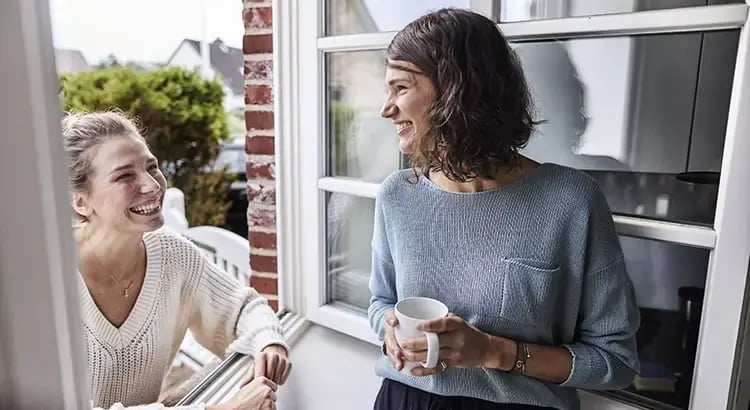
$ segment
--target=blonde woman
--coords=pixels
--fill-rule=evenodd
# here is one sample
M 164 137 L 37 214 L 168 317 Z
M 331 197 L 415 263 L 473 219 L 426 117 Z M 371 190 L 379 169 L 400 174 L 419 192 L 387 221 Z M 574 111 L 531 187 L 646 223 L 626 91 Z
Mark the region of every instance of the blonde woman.
M 233 351 L 255 356 L 255 365 L 248 377 L 249 382 L 228 403 L 206 407 L 203 403 L 180 408 L 185 409 L 275 409 L 275 386 L 284 383 L 291 369 L 288 352 L 277 317 L 264 299 L 253 289 L 237 282 L 210 262 L 197 247 L 177 233 L 164 228 L 161 209 L 166 183 L 157 161 L 133 122 L 122 114 L 111 112 L 67 115 L 61 122 L 70 175 L 71 201 L 75 219 L 75 236 L 79 258 L 80 303 L 87 350 L 90 392 L 93 405 L 99 408 L 162 409 L 163 405 L 156 402 L 162 382 L 186 332 L 189 328 L 197 341 L 219 357 Z

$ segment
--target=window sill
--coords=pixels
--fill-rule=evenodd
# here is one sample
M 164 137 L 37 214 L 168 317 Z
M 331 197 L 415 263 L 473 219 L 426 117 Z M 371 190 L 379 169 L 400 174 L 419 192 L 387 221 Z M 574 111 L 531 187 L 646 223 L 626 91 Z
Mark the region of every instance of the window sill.
M 238 353 L 233 353 L 226 358 L 212 371 L 184 396 L 181 400 L 177 402 L 177 406 L 203 402 L 207 405 L 217 404 L 227 400 L 234 392 L 236 387 L 244 376 L 244 371 L 251 364 L 252 357 Z M 293 346 L 296 340 L 302 335 L 309 324 L 303 317 L 294 312 L 279 312 L 280 322 L 288 345 Z

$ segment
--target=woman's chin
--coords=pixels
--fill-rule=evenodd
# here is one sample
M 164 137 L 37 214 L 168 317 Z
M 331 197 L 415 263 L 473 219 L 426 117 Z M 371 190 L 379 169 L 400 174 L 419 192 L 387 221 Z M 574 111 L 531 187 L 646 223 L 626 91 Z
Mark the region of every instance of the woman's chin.
M 165 221 L 163 216 L 160 212 L 158 214 L 150 216 L 147 220 L 143 220 L 146 218 L 141 217 L 136 220 L 131 220 L 133 228 L 144 233 L 154 231 L 164 226 Z
M 411 154 L 413 151 L 411 138 L 400 137 L 399 140 L 399 149 L 402 154 Z

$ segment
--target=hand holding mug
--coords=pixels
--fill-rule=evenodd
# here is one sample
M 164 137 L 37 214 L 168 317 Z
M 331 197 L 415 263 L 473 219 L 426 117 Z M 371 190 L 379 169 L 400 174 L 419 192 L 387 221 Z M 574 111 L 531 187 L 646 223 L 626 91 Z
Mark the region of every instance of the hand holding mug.
M 399 372 L 403 367 L 403 353 L 395 337 L 395 331 L 398 321 L 392 308 L 385 313 L 385 340 L 386 352 L 394 368 Z
M 426 332 L 433 332 L 438 335 L 440 348 L 439 359 L 448 366 L 457 367 L 483 367 L 486 360 L 485 354 L 490 350 L 490 336 L 470 324 L 454 314 L 450 314 L 443 318 L 423 321 L 417 324 L 417 329 Z M 423 336 L 404 341 L 401 345 L 405 359 L 409 361 L 422 361 L 428 358 L 429 340 Z M 413 369 L 412 374 L 420 376 L 432 375 L 440 372 L 440 368 L 418 368 Z
M 446 305 L 434 299 L 423 297 L 411 297 L 400 300 L 395 306 L 394 311 L 398 325 L 395 329 L 395 337 L 400 355 L 394 367 L 398 370 L 410 371 L 421 366 L 423 368 L 434 368 L 440 364 L 439 369 L 445 369 L 445 364 L 440 362 L 440 341 L 437 333 L 427 330 L 418 329 L 417 324 L 423 321 L 437 320 L 448 315 L 448 309 Z M 406 357 L 403 349 L 405 341 L 420 337 L 425 343 L 423 353 L 418 360 L 412 360 Z M 403 367 L 398 366 L 399 361 L 403 361 Z

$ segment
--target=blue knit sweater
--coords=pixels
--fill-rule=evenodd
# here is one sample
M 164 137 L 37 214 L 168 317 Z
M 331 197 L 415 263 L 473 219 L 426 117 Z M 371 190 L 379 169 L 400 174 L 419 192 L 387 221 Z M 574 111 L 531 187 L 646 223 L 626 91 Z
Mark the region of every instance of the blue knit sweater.
M 447 372 L 433 376 L 417 377 L 395 371 L 385 355 L 376 364 L 376 374 L 435 394 L 468 396 L 501 403 L 517 403 L 573 410 L 580 408 L 576 389 L 606 390 L 628 387 L 639 368 L 635 339 L 640 317 L 609 208 L 595 181 L 580 171 L 553 164 L 542 164 L 523 180 L 499 189 L 474 193 L 448 192 L 411 170 L 400 171 L 385 179 L 377 196 L 372 247 L 371 305 L 368 312 L 371 325 L 382 341 L 384 335 L 383 314 L 406 296 L 427 296 L 443 301 L 452 312 L 487 333 L 527 342 L 568 347 L 573 356 L 573 369 L 568 379 L 561 384 L 548 383 L 519 374 L 481 368 L 450 368 Z

